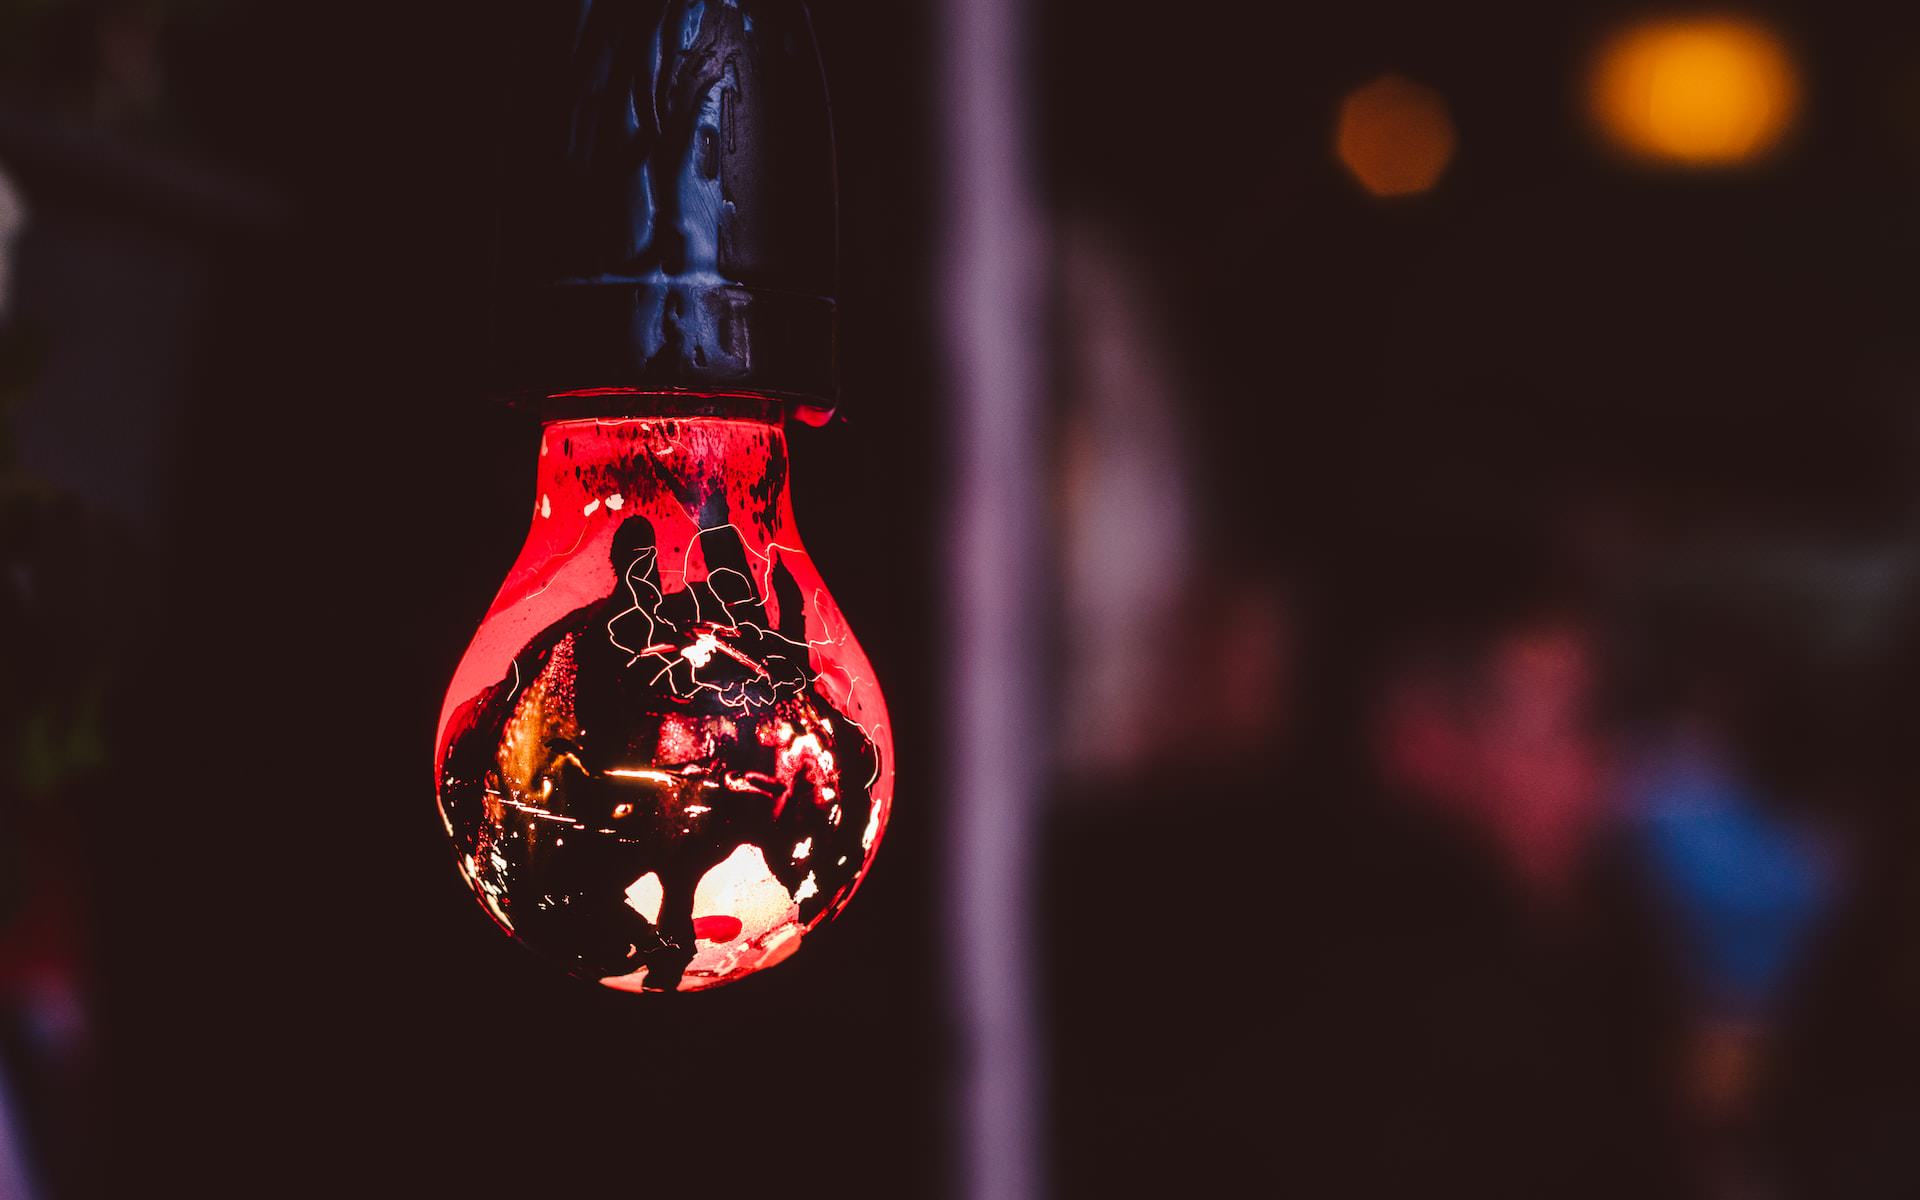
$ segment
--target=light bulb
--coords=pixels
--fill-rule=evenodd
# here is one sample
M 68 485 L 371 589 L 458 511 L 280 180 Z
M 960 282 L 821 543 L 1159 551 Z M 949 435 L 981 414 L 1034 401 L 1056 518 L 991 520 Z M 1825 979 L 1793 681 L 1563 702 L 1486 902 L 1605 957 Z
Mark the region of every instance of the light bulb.
M 500 928 L 576 975 L 628 991 L 699 991 L 780 963 L 846 904 L 863 878 L 887 824 L 894 763 L 885 706 L 867 660 L 799 537 L 792 515 L 785 436 L 777 417 L 666 416 L 548 421 L 542 429 L 537 492 L 528 540 L 456 671 L 441 717 L 436 760 L 439 808 L 462 875 Z
M 528 540 L 447 690 L 438 739 L 440 810 L 462 875 L 498 926 L 569 971 L 626 991 L 699 991 L 775 965 L 849 901 L 879 846 L 893 789 L 893 744 L 875 675 L 794 528 L 784 432 L 777 420 L 671 416 L 549 421 L 541 431 L 539 485 Z
M 831 119 L 810 21 L 801 0 L 623 0 L 516 6 L 523 87 L 511 106 L 501 183 L 496 383 L 507 397 L 544 417 L 533 518 L 526 544 L 457 670 L 443 708 L 435 755 L 439 807 L 462 875 L 499 927 L 572 973 L 625 991 L 700 991 L 779 963 L 848 902 L 872 860 L 887 820 L 894 764 L 885 710 L 870 667 L 796 532 L 790 502 L 784 419 L 823 421 L 836 402 L 835 195 Z

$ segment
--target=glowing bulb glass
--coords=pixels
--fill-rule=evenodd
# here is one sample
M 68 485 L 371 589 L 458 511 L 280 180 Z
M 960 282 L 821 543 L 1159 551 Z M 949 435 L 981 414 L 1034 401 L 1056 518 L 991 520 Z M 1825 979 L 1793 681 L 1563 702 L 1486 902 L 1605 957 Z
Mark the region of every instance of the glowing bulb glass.
M 794 530 L 783 429 L 776 423 L 735 416 L 552 421 L 543 428 L 537 492 L 528 540 L 457 670 L 442 712 L 436 755 L 439 808 L 462 875 L 500 928 L 576 975 L 627 991 L 700 991 L 779 963 L 848 902 L 872 860 L 888 818 L 894 764 L 885 708 L 870 666 Z

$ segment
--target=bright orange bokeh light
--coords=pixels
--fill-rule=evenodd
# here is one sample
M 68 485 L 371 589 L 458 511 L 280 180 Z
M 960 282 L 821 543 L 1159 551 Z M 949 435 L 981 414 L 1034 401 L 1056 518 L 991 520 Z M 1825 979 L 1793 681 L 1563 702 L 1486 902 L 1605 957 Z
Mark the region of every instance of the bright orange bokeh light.
M 1590 110 L 1600 128 L 1619 148 L 1644 158 L 1694 166 L 1730 165 L 1757 159 L 1773 149 L 1790 125 L 1799 105 L 1800 83 L 1792 55 L 1780 37 L 1766 26 L 1743 17 L 1666 17 L 1630 27 L 1601 45 L 1588 89 Z
M 1456 146 L 1455 130 L 1444 99 L 1434 89 L 1397 75 L 1387 74 L 1349 93 L 1340 104 L 1335 136 L 1335 155 L 1370 194 L 1385 197 L 1418 194 L 1433 188 L 1448 165 Z

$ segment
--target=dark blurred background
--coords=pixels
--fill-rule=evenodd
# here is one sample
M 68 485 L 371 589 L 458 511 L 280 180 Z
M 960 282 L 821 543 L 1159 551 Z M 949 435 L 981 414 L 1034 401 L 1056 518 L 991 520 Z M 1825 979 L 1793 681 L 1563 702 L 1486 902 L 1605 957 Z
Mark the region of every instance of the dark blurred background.
M 1035 910 L 1003 932 L 1033 952 L 1033 1138 L 1035 1194 L 1897 1197 L 1920 1195 L 1920 836 L 1911 748 L 1919 711 L 1920 389 L 1920 14 L 1819 5 L 1215 4 L 1180 10 L 1049 0 L 1022 6 L 1025 185 L 1040 228 L 1043 576 L 1024 586 L 1045 651 L 1021 680 L 1040 700 Z M 0 535 L 0 1198 L 387 1193 L 991 1196 L 963 1115 L 974 1042 L 954 1001 L 952 811 L 997 777 L 959 778 L 969 731 L 950 714 L 954 367 L 943 297 L 957 183 L 947 115 L 967 88 L 940 4 L 814 0 L 840 141 L 844 419 L 794 434 L 796 504 L 808 541 L 885 683 L 902 768 L 886 850 L 848 915 L 782 969 L 709 995 L 633 998 L 565 980 L 494 932 L 448 863 L 427 769 L 434 719 L 451 671 L 520 541 L 533 465 L 531 419 L 484 401 L 497 140 L 515 59 L 509 3 L 9 0 L 0 5 Z

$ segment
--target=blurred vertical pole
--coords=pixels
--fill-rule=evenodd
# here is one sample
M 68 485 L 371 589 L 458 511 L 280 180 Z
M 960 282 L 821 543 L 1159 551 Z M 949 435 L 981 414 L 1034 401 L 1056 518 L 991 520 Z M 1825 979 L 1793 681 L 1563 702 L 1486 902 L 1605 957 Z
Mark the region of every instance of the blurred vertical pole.
M 1036 209 L 1027 146 L 1030 118 L 1024 79 L 1027 6 L 1022 0 L 939 0 L 944 151 L 941 277 L 953 468 L 948 531 L 950 686 L 947 750 L 950 876 L 947 882 L 951 985 L 960 1040 L 956 1159 L 967 1200 L 1029 1200 L 1044 1192 L 1044 1112 L 1033 933 L 1039 925 L 1034 866 L 1046 723 L 1039 633 L 1050 589 L 1043 585 L 1040 388 L 1046 252 Z
M 21 1127 L 15 1116 L 4 1070 L 0 1068 L 0 1200 L 32 1200 L 34 1194 L 29 1184 L 23 1143 L 19 1135 Z

